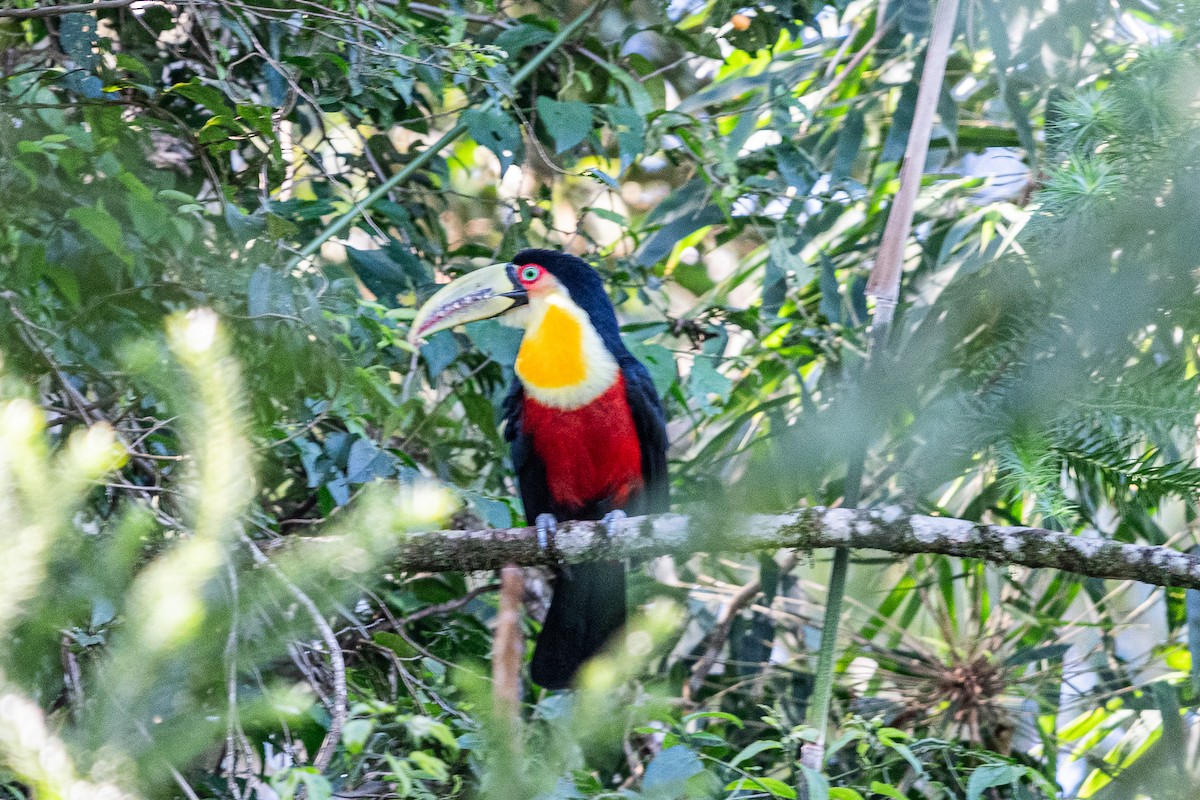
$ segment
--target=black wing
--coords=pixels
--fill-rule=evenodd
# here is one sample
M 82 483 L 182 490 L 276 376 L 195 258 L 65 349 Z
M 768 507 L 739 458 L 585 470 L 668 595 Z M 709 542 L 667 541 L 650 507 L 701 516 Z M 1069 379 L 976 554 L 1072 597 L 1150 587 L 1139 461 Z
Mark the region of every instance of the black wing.
M 545 466 L 534 450 L 532 438 L 522 431 L 522 415 L 524 400 L 524 392 L 520 381 L 514 378 L 512 386 L 503 404 L 505 426 L 504 437 L 510 444 L 510 453 L 527 524 L 531 524 L 538 515 L 544 513 L 556 513 L 547 480 Z
M 631 355 L 621 359 L 620 364 L 625 380 L 627 397 L 640 444 L 642 457 L 642 472 L 645 489 L 637 508 L 627 509 L 631 515 L 642 513 L 661 513 L 669 511 L 669 480 L 667 462 L 668 440 L 664 410 L 650 374 L 644 365 Z

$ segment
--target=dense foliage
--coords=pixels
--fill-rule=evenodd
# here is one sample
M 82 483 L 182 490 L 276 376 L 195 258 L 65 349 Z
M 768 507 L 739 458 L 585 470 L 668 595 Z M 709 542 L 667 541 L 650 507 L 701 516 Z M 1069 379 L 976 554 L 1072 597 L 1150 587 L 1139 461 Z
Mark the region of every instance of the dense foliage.
M 1196 3 L 978 1 L 962 7 L 906 262 L 901 309 L 887 348 L 866 364 L 867 276 L 895 193 L 933 8 L 924 0 L 741 7 L 729 2 L 532 5 L 215 0 L 188 4 L 130 3 L 92 13 L 0 14 L 0 501 L 6 569 L 0 628 L 11 643 L 0 659 L 0 783 L 11 797 L 85 791 L 195 797 L 462 796 L 833 797 L 1193 797 L 1199 784 L 1200 601 L 1183 593 L 921 555 L 901 562 L 860 554 L 852 571 L 832 741 L 823 775 L 797 767 L 827 572 L 824 556 L 706 554 L 645 565 L 632 587 L 651 646 L 612 660 L 579 695 L 540 695 L 533 686 L 519 736 L 492 715 L 486 677 L 496 605 L 491 575 L 389 573 L 389 541 L 407 528 L 440 524 L 508 526 L 520 522 L 498 420 L 515 348 L 514 334 L 491 322 L 437 335 L 417 353 L 405 341 L 413 304 L 441 278 L 535 245 L 581 252 L 607 276 L 631 348 L 649 366 L 669 408 L 676 505 L 710 516 L 840 502 L 864 452 L 862 503 L 1188 548 L 1195 542 L 1198 308 L 1200 164 Z M 315 532 L 345 534 L 339 553 L 313 558 L 278 541 Z M 527 625 L 534 628 L 543 598 L 533 580 Z M 582 14 L 590 17 L 560 46 L 554 36 Z

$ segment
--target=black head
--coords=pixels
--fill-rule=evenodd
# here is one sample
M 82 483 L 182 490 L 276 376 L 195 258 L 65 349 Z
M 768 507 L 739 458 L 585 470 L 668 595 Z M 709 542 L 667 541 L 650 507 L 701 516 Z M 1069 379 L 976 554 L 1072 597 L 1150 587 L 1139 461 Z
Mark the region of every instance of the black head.
M 535 264 L 544 268 L 560 282 L 569 293 L 573 302 L 586 312 L 594 328 L 611 351 L 618 356 L 627 352 L 619 334 L 619 327 L 613 306 L 608 296 L 601 276 L 585 262 L 576 256 L 552 250 L 526 249 L 516 254 L 511 262 L 518 267 L 528 264 Z

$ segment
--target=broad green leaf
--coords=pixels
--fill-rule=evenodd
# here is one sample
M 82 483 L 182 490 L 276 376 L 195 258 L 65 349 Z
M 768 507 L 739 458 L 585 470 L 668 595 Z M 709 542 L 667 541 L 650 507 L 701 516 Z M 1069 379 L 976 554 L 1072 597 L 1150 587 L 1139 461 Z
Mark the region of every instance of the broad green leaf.
M 584 103 L 576 101 L 561 102 L 545 96 L 537 97 L 536 107 L 545 127 L 555 141 L 556 153 L 560 154 L 573 148 L 584 141 L 593 128 L 591 107 Z
M 735 766 L 743 762 L 751 759 L 763 752 L 782 749 L 782 745 L 779 741 L 771 740 L 759 740 L 748 745 L 733 757 L 729 762 L 731 766 Z
M 967 800 L 980 800 L 985 790 L 990 788 L 1010 785 L 1021 779 L 1026 773 L 1026 767 L 1011 764 L 992 764 L 982 766 L 973 771 L 967 785 Z
M 865 117 L 863 111 L 857 108 L 852 110 L 845 116 L 838 136 L 832 172 L 832 180 L 839 181 L 849 177 L 853 166 L 858 156 L 862 142 L 865 128 Z
M 373 722 L 368 719 L 353 719 L 346 722 L 342 732 L 342 740 L 348 752 L 356 754 L 361 753 L 374 727 Z
M 492 151 L 499 160 L 502 175 L 512 164 L 522 161 L 524 156 L 524 147 L 519 125 L 509 115 L 497 110 L 473 108 L 463 111 L 462 118 L 472 139 L 480 145 Z
M 384 248 L 371 250 L 346 247 L 348 262 L 365 287 L 385 306 L 392 308 L 398 304 L 397 297 L 431 281 L 432 277 L 415 256 L 398 243 L 391 243 Z
M 855 789 L 843 787 L 833 787 L 829 789 L 829 796 L 830 800 L 864 800 L 863 795 Z
M 408 752 L 407 758 L 419 771 L 436 781 L 445 781 L 449 776 L 449 771 L 446 763 L 441 759 L 427 752 L 420 750 Z
M 229 104 L 225 96 L 215 88 L 202 84 L 199 78 L 193 78 L 190 82 L 174 84 L 168 91 L 197 103 L 207 109 L 215 116 L 230 118 L 235 116 L 234 110 Z
M 94 207 L 79 207 L 68 210 L 66 215 L 127 265 L 132 266 L 133 258 L 124 243 L 123 232 L 120 222 L 105 210 L 101 204 Z
M 913 120 L 919 85 L 918 79 L 914 78 L 903 86 L 895 109 L 891 118 L 891 122 L 879 159 L 885 162 L 899 162 L 904 154 Z
M 698 755 L 683 744 L 663 749 L 646 767 L 643 779 L 643 787 L 647 790 L 686 782 L 689 778 L 703 771 L 703 765 Z
M 645 146 L 645 119 L 634 109 L 627 106 L 608 106 L 605 112 L 613 128 L 617 140 L 621 174 L 643 153 Z
M 872 781 L 869 788 L 872 793 L 883 795 L 891 800 L 909 800 L 906 796 L 893 786 L 889 784 L 885 784 L 877 781 Z

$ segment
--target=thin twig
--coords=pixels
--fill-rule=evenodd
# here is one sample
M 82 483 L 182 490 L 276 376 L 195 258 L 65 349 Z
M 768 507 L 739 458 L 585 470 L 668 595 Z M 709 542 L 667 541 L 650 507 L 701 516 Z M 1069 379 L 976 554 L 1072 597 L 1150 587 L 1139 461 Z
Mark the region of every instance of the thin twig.
M 499 590 L 502 585 L 498 582 L 493 582 L 476 587 L 460 597 L 445 602 L 424 607 L 395 621 L 397 627 L 404 626 L 431 616 L 447 614 L 457 610 L 465 606 L 481 595 L 490 592 Z
M 330 664 L 333 674 L 333 696 L 330 700 L 330 727 L 311 765 L 322 772 L 331 761 L 348 717 L 348 703 L 345 658 L 332 628 L 314 601 L 288 578 L 277 565 L 268 558 L 251 538 L 243 532 L 240 537 L 250 551 L 255 563 L 269 568 L 302 606 L 306 609 L 329 651 Z
M 756 577 L 737 590 L 724 607 L 716 624 L 709 635 L 704 655 L 694 665 L 684 693 L 685 699 L 694 699 L 715 666 L 729 636 L 734 622 L 743 609 L 751 605 L 753 601 L 761 592 L 761 579 Z M 794 567 L 797 559 L 794 552 L 789 551 L 784 555 L 779 564 L 780 574 L 786 574 Z
M 226 731 L 225 774 L 227 789 L 234 798 L 241 800 L 242 795 L 236 781 L 236 771 L 237 753 L 235 747 L 238 719 L 237 696 L 237 675 L 238 599 L 239 587 L 236 571 L 231 563 L 227 563 L 227 570 L 230 588 L 230 597 L 232 612 L 229 632 L 224 653 L 227 673 L 227 710 Z

